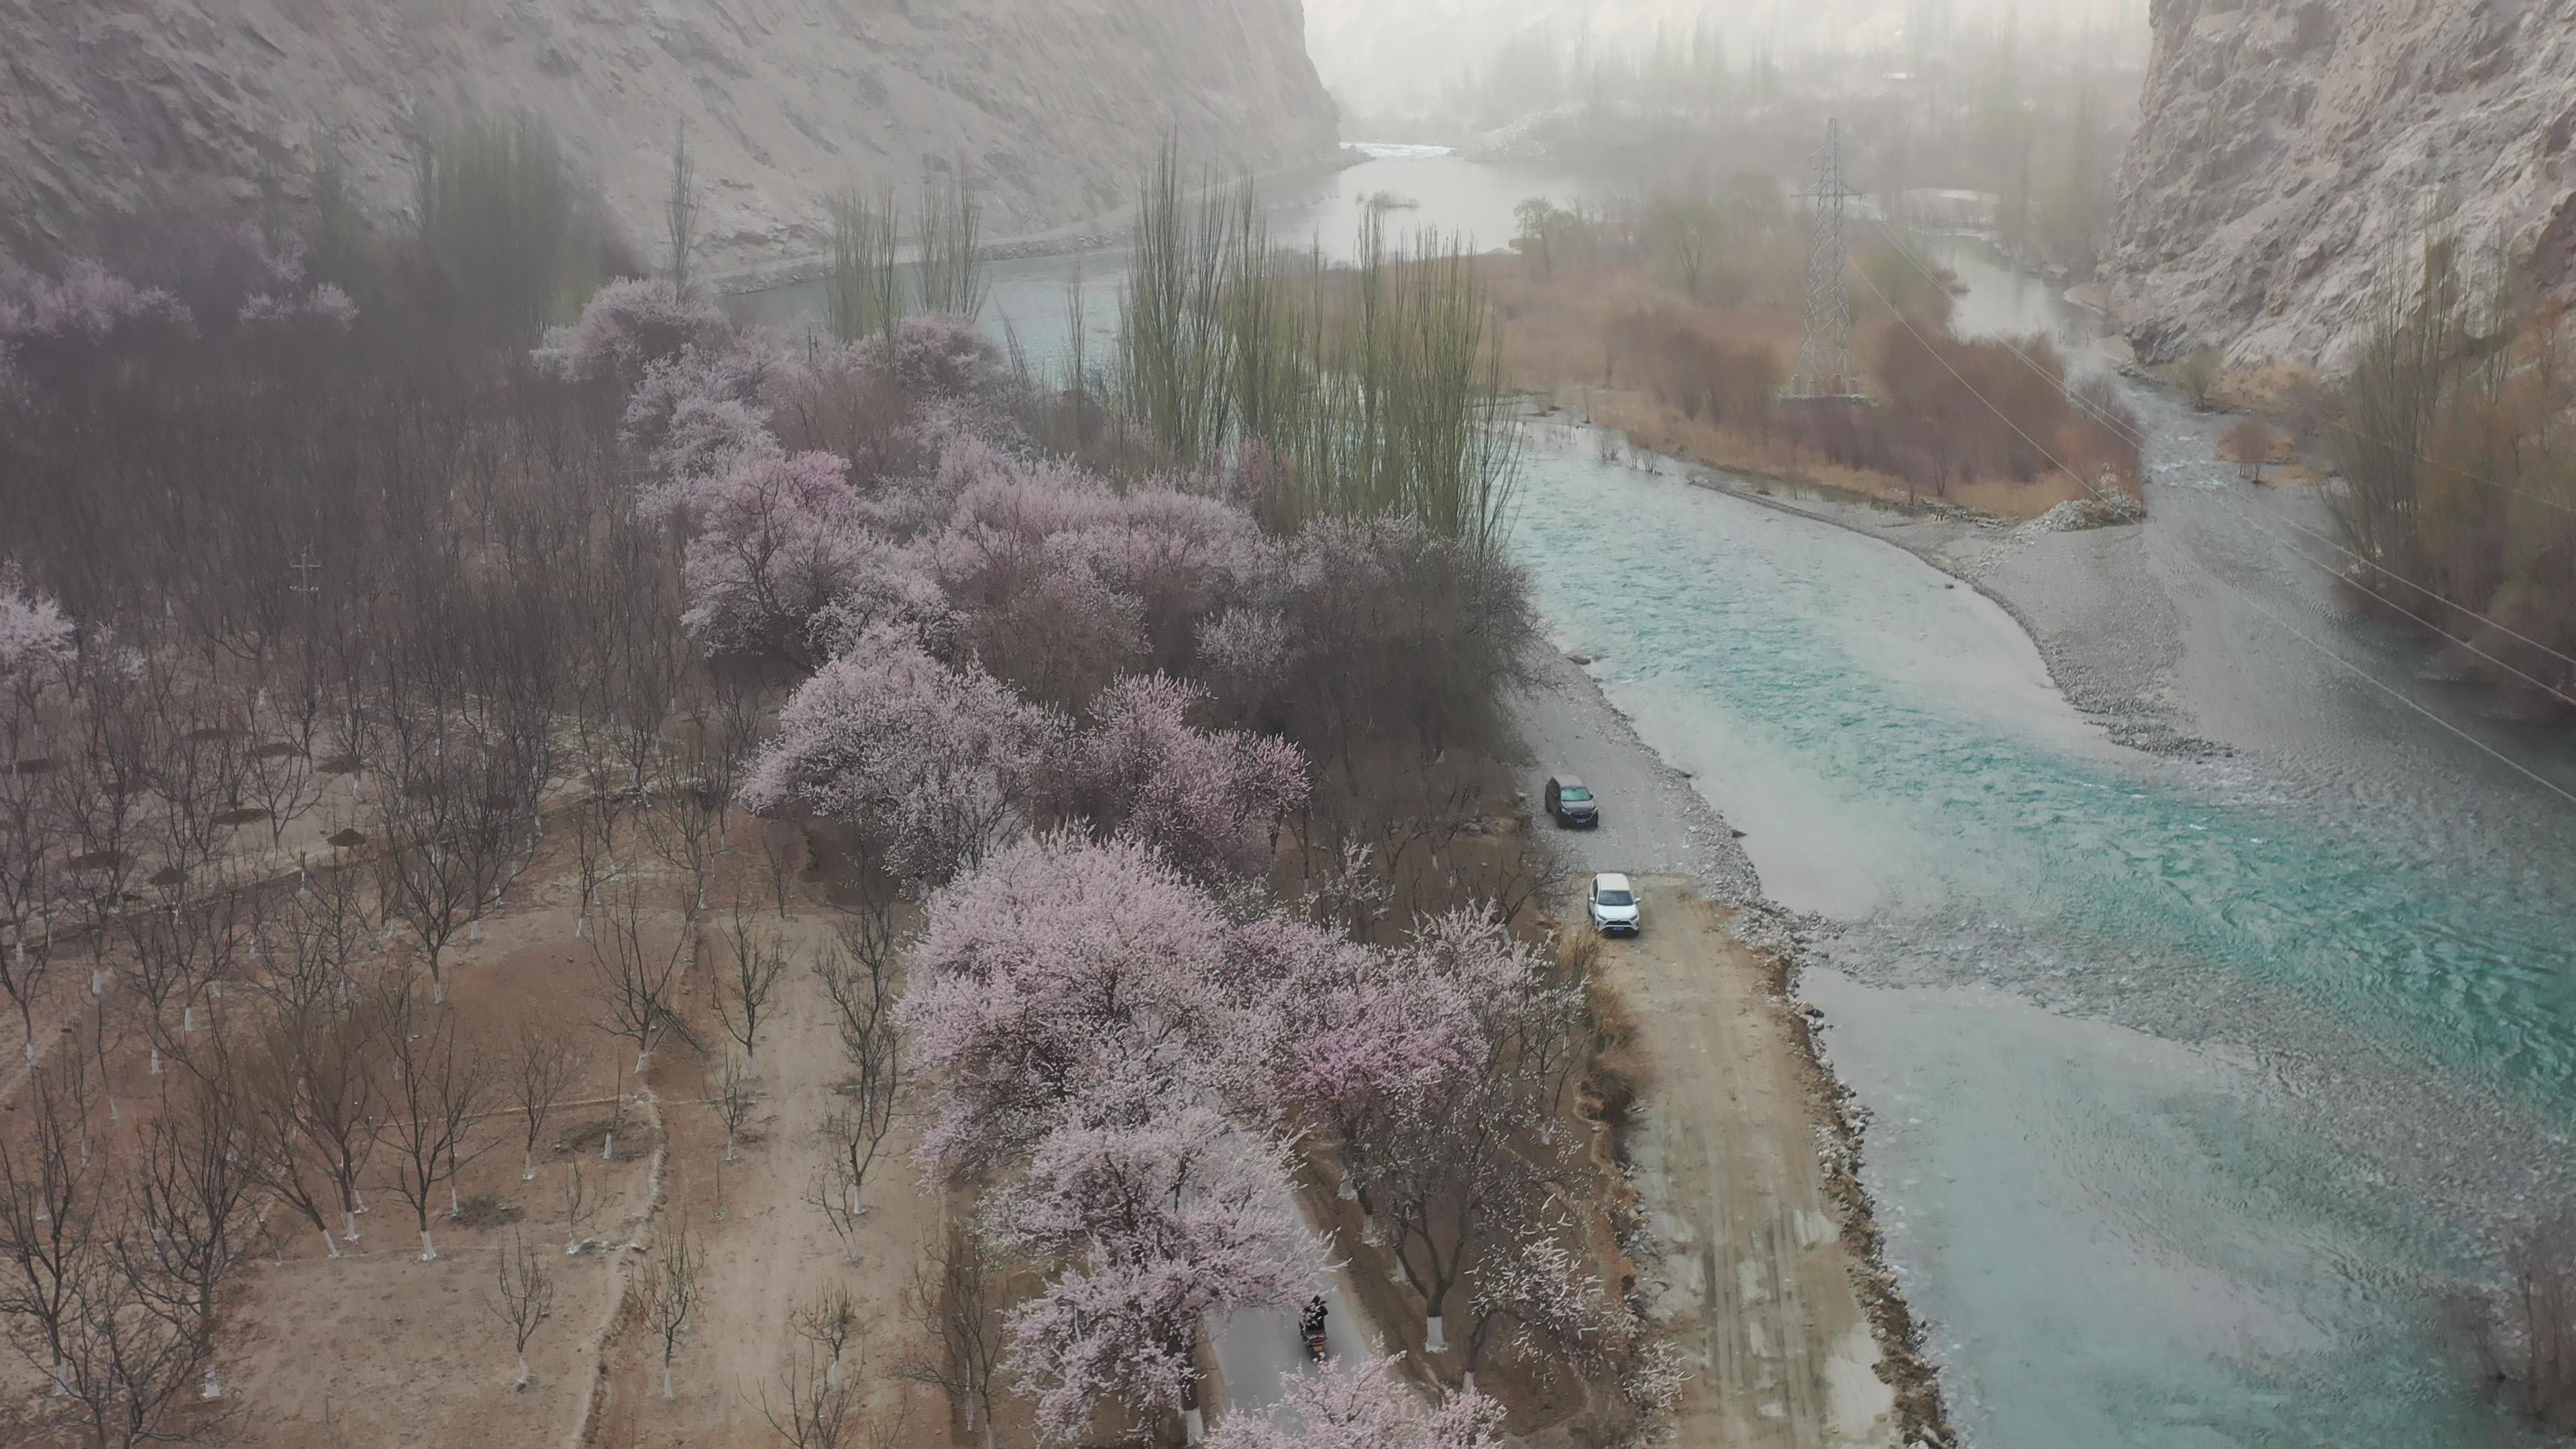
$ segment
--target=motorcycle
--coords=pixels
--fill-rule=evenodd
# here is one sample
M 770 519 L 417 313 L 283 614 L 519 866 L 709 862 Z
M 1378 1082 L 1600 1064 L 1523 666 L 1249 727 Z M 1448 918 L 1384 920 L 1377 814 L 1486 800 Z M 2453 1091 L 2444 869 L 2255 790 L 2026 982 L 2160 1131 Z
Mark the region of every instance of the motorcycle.
M 1309 1305 L 1301 1319 L 1301 1336 L 1309 1362 L 1323 1364 L 1330 1355 L 1325 1329 L 1327 1310 L 1324 1300 L 1318 1295 Z

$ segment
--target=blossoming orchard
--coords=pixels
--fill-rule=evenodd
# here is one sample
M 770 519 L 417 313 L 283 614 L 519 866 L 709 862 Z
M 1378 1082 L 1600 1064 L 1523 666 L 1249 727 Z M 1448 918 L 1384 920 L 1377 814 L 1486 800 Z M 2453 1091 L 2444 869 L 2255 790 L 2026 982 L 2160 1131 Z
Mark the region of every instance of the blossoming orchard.
M 1497 702 L 1533 632 L 1520 580 L 1481 538 L 1397 508 L 1281 509 L 1262 492 L 1292 468 L 1245 438 L 1185 450 L 1073 382 L 1039 382 L 965 317 L 914 314 L 843 343 L 743 326 L 690 285 L 616 280 L 539 338 L 454 307 L 438 266 L 253 228 L 163 279 L 94 260 L 0 276 L 0 460 L 14 494 L 0 597 L 0 977 L 24 1040 L 0 1137 L 0 1323 L 30 1369 L 30 1430 L 103 1445 L 210 1435 L 276 1390 L 278 1345 L 464 1304 L 439 1352 L 480 1354 L 509 1397 L 563 1393 L 585 1432 L 703 1444 L 1201 1443 L 1244 1449 L 1482 1449 L 1560 1423 L 1606 1445 L 1650 1436 L 1680 1380 L 1623 1274 L 1619 1180 L 1590 1111 L 1599 1030 L 1587 965 L 1535 905 L 1555 866 L 1518 826 Z M 1316 1364 L 1228 1349 L 1329 1299 L 1363 1353 Z

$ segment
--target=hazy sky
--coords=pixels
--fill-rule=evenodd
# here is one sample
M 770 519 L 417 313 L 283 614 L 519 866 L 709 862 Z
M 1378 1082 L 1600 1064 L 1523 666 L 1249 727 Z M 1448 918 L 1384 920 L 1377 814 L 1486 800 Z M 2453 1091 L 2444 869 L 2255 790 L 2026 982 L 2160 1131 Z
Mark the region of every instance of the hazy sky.
M 1901 42 L 1914 16 L 1982 26 L 2015 12 L 2026 22 L 2067 26 L 2095 18 L 2135 29 L 2143 44 L 2147 0 L 1305 0 L 1311 48 L 1326 85 L 1362 108 L 1395 108 L 1427 86 L 1435 90 L 1482 61 L 1512 35 L 1539 26 L 1570 36 L 1587 29 L 1597 44 L 1649 44 L 1659 25 L 1683 33 L 1706 18 L 1716 21 L 1731 53 L 1740 56 L 1765 48 L 1781 54 L 1810 49 L 1883 48 Z

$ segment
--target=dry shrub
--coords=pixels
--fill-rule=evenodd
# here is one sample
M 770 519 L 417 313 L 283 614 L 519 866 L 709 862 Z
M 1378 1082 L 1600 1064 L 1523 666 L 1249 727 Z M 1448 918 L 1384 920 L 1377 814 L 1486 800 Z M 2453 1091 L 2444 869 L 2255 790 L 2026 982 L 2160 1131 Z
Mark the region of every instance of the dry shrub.
M 2221 458 L 2238 463 L 2247 481 L 2260 482 L 2263 467 L 2269 464 L 2295 462 L 2295 450 L 2283 436 L 2261 418 L 2249 417 L 2238 424 L 2220 441 L 2219 450 Z
M 1615 373 L 1652 392 L 1659 403 L 1678 409 L 1687 419 L 1735 426 L 1765 437 L 1772 431 L 1774 398 L 1785 378 L 1778 355 L 1764 343 L 1731 342 L 1714 326 L 1695 313 L 1639 308 L 1623 312 L 1608 325 L 1608 350 Z
M 2221 408 L 2260 415 L 2278 424 L 2293 440 L 2315 433 L 2329 417 L 2330 395 L 2324 379 L 2313 369 L 2268 358 L 2258 363 L 2225 371 L 2212 397 Z
M 851 459 L 854 478 L 864 480 L 908 474 L 926 468 L 932 459 L 916 434 L 902 426 L 909 414 L 903 384 L 885 369 L 863 366 L 845 357 L 799 372 L 775 412 L 774 420 L 781 444 L 792 452 L 825 451 Z
M 1891 320 L 1873 336 L 1867 365 L 1879 397 L 1873 407 L 1802 404 L 1787 417 L 1792 434 L 1832 462 L 1896 474 L 1921 491 L 1944 496 L 1970 481 L 1999 479 L 2030 485 L 2065 470 L 2092 484 L 2107 474 L 2120 486 L 2134 491 L 2141 473 L 2133 420 L 2113 411 L 2107 423 L 2094 410 L 2117 405 L 2091 399 L 2082 407 L 2067 394 L 2064 365 L 2046 338 L 2032 338 L 2013 344 L 1962 342 L 1938 330 Z

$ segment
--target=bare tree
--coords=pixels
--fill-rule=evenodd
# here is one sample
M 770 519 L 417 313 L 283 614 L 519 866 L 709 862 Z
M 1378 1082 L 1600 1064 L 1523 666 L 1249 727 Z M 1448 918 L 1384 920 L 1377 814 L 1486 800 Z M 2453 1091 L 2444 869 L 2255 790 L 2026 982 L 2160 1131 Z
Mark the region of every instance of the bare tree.
M 629 888 L 610 904 L 602 930 L 591 939 L 593 994 L 605 1014 L 596 1024 L 603 1030 L 632 1042 L 636 1049 L 635 1075 L 644 1074 L 656 1043 L 675 1031 L 688 1039 L 672 1005 L 685 943 L 685 932 L 677 933 L 668 947 L 656 947 L 649 941 L 639 892 Z
M 128 949 L 120 976 L 132 995 L 139 1022 L 150 1045 L 152 1073 L 158 1076 L 167 1057 L 187 1055 L 190 1039 L 201 1026 L 201 1001 L 224 980 L 237 976 L 249 945 L 258 938 L 261 894 L 243 881 L 217 880 L 195 898 L 127 914 L 122 921 Z
M 905 1295 L 905 1309 L 929 1340 L 930 1353 L 899 1370 L 901 1377 L 940 1388 L 964 1417 L 968 1432 L 980 1431 L 984 1449 L 995 1449 L 994 1410 L 998 1377 L 1007 1343 L 1004 1318 L 1006 1267 L 998 1252 L 968 1225 L 951 1221 L 943 1243 L 930 1251 L 928 1264 L 915 1268 L 911 1287 Z
M 12 1344 L 54 1382 L 56 1394 L 68 1394 L 67 1365 L 78 1306 L 80 1276 L 89 1266 L 108 1184 L 89 1143 L 90 1091 L 87 1055 L 73 1050 L 53 1066 L 32 1072 L 25 1105 L 31 1108 L 28 1132 L 0 1132 L 0 1259 L 9 1274 L 0 1289 L 0 1318 L 8 1321 Z
M 400 1017 L 381 994 L 369 992 L 338 1009 L 313 1007 L 277 1013 L 241 1061 L 242 1119 L 248 1135 L 250 1170 L 261 1186 L 305 1216 L 324 1237 L 329 1257 L 360 1240 L 356 1217 L 365 1210 L 360 1184 L 376 1141 L 370 1127 L 381 1105 L 384 1085 L 376 1059 Z M 331 1216 L 338 1215 L 344 1232 L 337 1243 L 331 1236 Z
M 452 740 L 453 729 L 393 730 L 398 749 L 377 802 L 388 844 L 376 857 L 380 896 L 388 914 L 412 928 L 431 974 L 433 1003 L 445 1001 L 443 960 L 457 938 L 494 908 L 525 866 L 542 778 L 515 752 Z
M 666 1399 L 676 1398 L 672 1367 L 679 1337 L 688 1329 L 700 1295 L 698 1255 L 684 1222 L 658 1253 L 646 1282 L 646 1318 L 661 1346 L 663 1394 Z
M 578 1160 L 572 1164 L 562 1189 L 567 1238 L 566 1256 L 576 1256 L 582 1251 L 584 1226 L 597 1212 L 600 1203 L 590 1192 Z
M 196 1335 L 204 1369 L 203 1398 L 223 1395 L 215 1357 L 216 1319 L 224 1290 L 259 1248 L 260 1231 L 250 1214 L 254 1159 L 242 1114 L 238 1081 L 220 1052 L 209 1052 L 213 1069 L 165 1088 L 163 1110 L 142 1131 L 132 1183 L 133 1210 L 148 1235 L 155 1271 L 145 1282 L 174 1321 Z
M 708 1084 L 706 1104 L 726 1129 L 726 1143 L 723 1161 L 729 1163 L 737 1160 L 736 1143 L 739 1132 L 748 1120 L 755 1102 L 743 1060 L 728 1053 L 714 1077 Z
M 730 955 L 730 966 L 716 981 L 715 1005 L 726 1032 L 742 1049 L 745 1076 L 755 1081 L 759 1075 L 756 1051 L 760 1028 L 770 1001 L 787 965 L 786 954 L 775 930 L 761 926 L 737 894 L 724 935 Z
M 700 202 L 699 190 L 688 142 L 685 121 L 678 129 L 673 152 L 671 179 L 665 203 L 665 230 L 671 254 L 671 278 L 675 287 L 686 292 L 692 281 L 691 261 Z
M 106 1241 L 90 1245 L 75 1276 L 66 1357 L 60 1380 L 79 1409 L 92 1442 L 102 1449 L 121 1449 L 179 1438 L 170 1419 L 185 1396 L 202 1385 L 205 1340 L 192 1323 L 172 1307 L 172 1296 L 154 1283 L 159 1270 L 139 1223 L 116 1224 Z
M 843 1355 L 858 1335 L 860 1321 L 857 1300 L 846 1287 L 834 1285 L 816 1297 L 799 1303 L 790 1313 L 787 1323 L 792 1334 L 812 1346 L 827 1365 L 827 1378 L 837 1387 Z
M 522 1181 L 531 1180 L 536 1176 L 534 1154 L 543 1137 L 546 1121 L 576 1080 L 580 1063 L 569 1036 L 531 1020 L 522 1023 L 510 1056 L 506 1087 L 522 1117 L 525 1129 Z
M 900 986 L 895 972 L 900 949 L 889 909 L 854 914 L 838 942 L 815 967 L 833 1008 L 851 1075 L 845 1084 L 848 1105 L 827 1115 L 821 1131 L 826 1155 L 807 1196 L 841 1237 L 848 1260 L 857 1261 L 859 1228 L 866 1213 L 863 1188 L 893 1123 L 906 1082 L 903 1043 L 892 1017 Z
M 769 884 L 778 916 L 783 920 L 787 918 L 800 862 L 806 855 L 801 822 L 766 820 L 759 822 L 759 841 L 763 857 L 764 877 Z
M 366 954 L 369 929 L 361 873 L 339 869 L 306 876 L 296 891 L 286 896 L 282 908 L 265 916 L 251 947 L 260 968 L 250 975 L 250 984 L 269 999 L 279 1014 L 323 1013 L 348 1007 L 359 991 L 351 966 Z
M 267 861 L 273 868 L 280 859 L 285 832 L 323 797 L 322 777 L 317 774 L 306 741 L 270 738 L 248 747 L 242 785 L 245 800 L 256 801 L 266 825 L 268 837 Z M 264 723 L 266 689 L 259 690 L 259 700 L 244 710 L 244 718 L 250 722 L 255 740 Z M 310 724 L 301 731 L 309 742 Z
M 758 1403 L 764 1417 L 780 1440 L 796 1449 L 881 1449 L 904 1441 L 901 1413 L 890 1422 L 865 1414 L 864 1391 L 844 1379 L 838 1359 L 822 1344 L 809 1340 L 788 1347 L 774 1384 L 762 1387 Z
M 707 891 L 722 844 L 722 824 L 731 800 L 696 767 L 705 764 L 700 751 L 683 763 L 691 767 L 668 778 L 666 787 L 637 820 L 654 851 L 683 876 L 682 912 L 691 923 L 708 908 Z
M 618 874 L 614 854 L 617 826 L 624 813 L 623 795 L 594 780 L 594 788 L 570 811 L 579 897 L 575 936 L 583 936 L 600 890 Z
M 385 1053 L 392 1080 L 385 1086 L 382 1115 L 370 1125 L 379 1143 L 394 1153 L 393 1189 L 414 1210 L 422 1244 L 421 1262 L 438 1259 L 428 1218 L 439 1188 L 453 1183 L 461 1169 L 493 1144 L 474 1140 L 478 1120 L 495 1081 L 489 1062 L 472 1043 L 461 1040 L 453 1012 L 412 1006 L 386 1035 Z
M 14 741 L 0 740 L 8 768 L 0 769 L 0 924 L 11 938 L 0 954 L 0 987 L 21 1017 L 27 1062 L 33 1067 L 41 1054 L 33 1019 L 46 994 L 54 946 L 51 915 L 63 904 L 61 897 L 68 884 L 67 865 L 70 830 L 52 794 L 50 773 L 20 766 Z
M 513 1388 L 524 1393 L 532 1380 L 525 1352 L 536 1330 L 552 1317 L 555 1281 L 541 1254 L 514 1230 L 510 1244 L 497 1255 L 494 1295 L 485 1300 L 486 1309 L 510 1328 L 519 1371 Z

